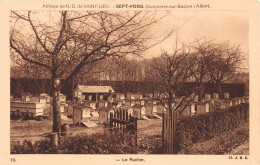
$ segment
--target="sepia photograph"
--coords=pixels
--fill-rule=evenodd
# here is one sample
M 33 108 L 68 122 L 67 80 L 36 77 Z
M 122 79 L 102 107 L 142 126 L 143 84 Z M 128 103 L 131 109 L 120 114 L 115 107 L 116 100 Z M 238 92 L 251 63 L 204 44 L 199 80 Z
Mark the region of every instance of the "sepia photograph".
M 249 32 L 248 11 L 195 11 L 185 12 L 163 11 L 143 11 L 139 10 L 131 11 L 54 11 L 42 10 L 38 11 L 11 10 L 10 15 L 10 115 L 10 154 L 161 154 L 248 155 L 250 150 L 249 145 Z
M 62 164 L 109 164 L 183 164 L 202 165 L 243 164 L 248 165 L 259 164 L 260 144 L 260 126 L 259 98 L 260 90 L 259 55 L 260 41 L 259 2 L 254 0 L 211 1 L 207 0 L 141 1 L 80 1 L 71 2 L 65 1 L 10 1 L 0 2 L 1 9 L 0 16 L 1 27 L 0 34 L 1 59 L 0 64 L 1 81 L 0 108 L 0 164 L 28 165 L 33 164 L 51 165 Z

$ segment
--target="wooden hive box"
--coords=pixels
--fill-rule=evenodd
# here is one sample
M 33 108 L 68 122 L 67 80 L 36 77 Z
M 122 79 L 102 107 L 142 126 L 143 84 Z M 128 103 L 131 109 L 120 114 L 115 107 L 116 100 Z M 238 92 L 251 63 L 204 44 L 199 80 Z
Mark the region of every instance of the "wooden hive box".
M 30 102 L 40 103 L 44 103 L 43 104 L 47 103 L 47 98 L 43 96 L 33 96 L 30 98 Z
M 92 108 L 92 109 L 96 109 L 97 107 L 97 102 L 93 101 L 85 100 L 83 103 L 84 106 L 88 106 Z
M 136 94 L 132 94 L 134 95 L 134 99 L 143 99 L 143 95 L 139 93 L 134 93 Z
M 136 105 L 144 105 L 145 103 L 146 102 L 142 99 L 136 99 L 135 102 Z
M 77 106 L 73 108 L 73 125 L 75 125 L 75 123 L 79 123 L 80 126 L 81 122 L 88 121 L 91 117 L 91 113 L 92 109 L 91 107 L 83 106 Z
M 116 93 L 116 100 L 124 100 L 125 98 L 125 94 L 121 93 Z
M 146 116 L 151 116 L 153 113 L 153 104 L 146 104 L 145 107 L 145 112 Z
M 192 102 L 188 103 L 187 101 L 185 102 L 184 102 L 180 108 L 181 109 L 183 109 L 184 107 L 184 109 L 181 114 L 183 116 L 193 115 L 197 114 L 197 103 L 196 102 Z M 186 103 L 187 105 L 185 108 Z
M 133 116 L 133 107 L 124 105 L 120 106 L 122 107 L 117 107 L 116 110 L 124 109 L 125 110 L 128 112 L 128 116 Z
M 157 103 L 156 106 L 157 114 L 162 115 L 164 115 L 162 114 L 166 112 L 166 107 L 163 105 L 159 103 Z
M 219 94 L 217 93 L 213 93 L 213 99 L 219 99 Z
M 116 107 L 119 107 L 123 105 L 123 101 L 117 101 L 116 103 Z
M 63 114 L 68 115 L 68 103 L 64 102 L 61 102 L 60 105 L 60 112 L 65 113 Z
M 184 109 L 181 114 L 183 116 L 187 116 L 191 115 L 191 112 L 190 105 L 187 105 Z
M 145 106 L 139 105 L 134 105 L 133 108 L 133 117 L 137 117 L 138 119 L 142 119 L 143 116 L 146 115 L 145 110 Z
M 98 103 L 98 107 L 99 109 L 103 107 L 107 107 L 108 106 L 108 102 L 104 100 L 99 100 Z
M 218 100 L 214 100 L 214 105 L 215 109 L 226 109 L 227 107 L 227 103 L 225 101 L 217 99 Z
M 126 99 L 131 100 L 131 99 L 135 99 L 135 97 L 133 93 L 129 93 L 129 91 L 126 95 Z
M 157 101 L 152 99 L 148 99 L 147 102 L 149 104 L 157 104 L 159 102 Z
M 52 107 L 50 103 L 46 103 L 43 109 L 43 114 L 46 115 L 52 115 Z
M 73 102 L 69 104 L 68 107 L 68 116 L 72 116 L 71 117 L 73 116 L 73 111 L 74 107 L 80 106 L 76 103 L 73 103 Z
M 229 99 L 230 97 L 230 93 L 226 93 L 228 92 L 224 93 L 224 99 Z
M 129 99 L 125 100 L 124 104 L 127 106 L 130 106 L 131 107 L 135 105 L 135 100 L 134 100 Z
M 30 97 L 33 95 L 29 94 L 26 94 L 22 95 L 22 101 L 25 102 L 30 102 Z
M 59 99 L 60 102 L 66 102 L 66 95 L 62 94 L 60 94 Z
M 209 101 L 207 102 L 202 102 L 197 104 L 197 114 L 201 114 L 210 112 L 210 102 Z
M 157 105 L 153 104 L 146 104 L 145 107 L 145 112 L 147 116 L 153 115 L 157 114 Z
M 243 97 L 244 99 L 244 103 L 249 103 L 249 96 L 245 96 Z
M 205 101 L 210 101 L 211 99 L 211 94 L 205 94 Z
M 241 102 L 240 98 L 233 98 L 232 100 L 232 104 L 236 106 L 241 104 Z
M 43 109 L 45 104 L 40 103 L 24 102 L 14 101 L 16 102 L 11 102 L 10 111 L 11 109 L 11 114 L 18 115 L 20 116 L 25 115 L 34 116 L 34 117 L 43 115 Z
M 51 96 L 45 93 L 42 93 L 39 95 L 46 98 L 46 102 L 49 103 L 51 102 Z
M 110 113 L 114 114 L 114 112 L 115 110 L 111 108 L 103 107 L 99 109 L 99 123 L 105 123 L 109 122 L 110 117 Z

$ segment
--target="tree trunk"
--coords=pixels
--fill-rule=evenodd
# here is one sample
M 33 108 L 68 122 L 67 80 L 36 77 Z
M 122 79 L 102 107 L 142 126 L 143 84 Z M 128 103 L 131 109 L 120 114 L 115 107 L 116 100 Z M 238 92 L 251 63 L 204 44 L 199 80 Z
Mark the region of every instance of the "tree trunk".
M 60 99 L 59 101 L 60 92 L 59 88 L 55 87 L 55 81 L 53 81 L 53 125 L 52 132 L 60 132 L 61 130 L 61 122 L 60 107 Z
M 202 83 L 200 83 L 199 88 L 199 96 L 198 94 L 199 98 L 198 97 L 199 101 L 200 103 L 203 98 L 203 87 Z
M 217 83 L 217 84 L 219 92 L 219 98 L 222 99 L 223 98 L 222 94 L 222 90 L 220 82 Z

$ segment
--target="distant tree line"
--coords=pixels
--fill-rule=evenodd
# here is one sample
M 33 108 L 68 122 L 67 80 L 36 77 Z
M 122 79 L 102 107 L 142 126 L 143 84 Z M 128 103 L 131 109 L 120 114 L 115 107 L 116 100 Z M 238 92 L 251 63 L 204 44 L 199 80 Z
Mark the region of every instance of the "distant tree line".
M 147 94 L 157 92 L 154 87 L 159 86 L 158 82 L 154 82 L 134 81 L 87 81 L 87 82 L 83 84 L 78 84 L 81 85 L 103 85 L 112 86 L 113 89 L 117 92 L 121 93 L 125 93 L 129 92 L 132 93 L 136 93 L 138 92 L 143 94 Z M 12 94 L 16 97 L 21 97 L 22 94 L 26 93 L 30 93 L 36 95 L 43 93 L 51 94 L 51 90 L 49 87 L 51 83 L 51 80 L 47 79 L 35 79 L 15 78 L 11 78 L 11 94 Z M 224 92 L 226 92 L 230 93 L 230 97 L 240 97 L 247 94 L 248 92 L 245 83 L 226 83 L 221 85 Z M 205 88 L 204 93 L 217 93 L 218 89 L 216 87 L 213 83 L 208 83 L 204 84 Z M 67 95 L 69 95 L 70 90 L 67 88 L 71 86 L 71 84 L 65 84 L 63 88 L 62 87 L 61 92 Z M 183 88 L 192 90 L 195 83 L 190 82 L 186 82 Z M 182 96 L 185 93 L 181 92 L 176 95 Z M 75 84 L 74 88 L 75 88 L 77 84 Z M 174 89 L 174 85 L 172 88 Z

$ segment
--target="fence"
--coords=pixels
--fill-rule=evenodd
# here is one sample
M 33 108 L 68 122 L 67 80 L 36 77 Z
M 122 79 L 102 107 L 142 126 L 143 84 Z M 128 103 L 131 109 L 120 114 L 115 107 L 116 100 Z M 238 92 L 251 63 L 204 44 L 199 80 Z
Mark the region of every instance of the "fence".
M 128 115 L 128 111 L 124 109 L 117 109 L 119 110 L 115 110 L 114 115 L 111 111 L 110 116 L 110 130 L 119 131 L 135 133 L 136 135 L 137 129 L 137 118 L 134 117 L 130 115 Z
M 128 115 L 128 111 L 120 108 L 120 109 L 115 110 L 114 115 L 111 111 L 110 116 L 110 130 L 113 131 L 122 131 L 124 133 L 128 133 L 128 132 L 135 135 L 135 142 L 136 152 L 137 150 L 137 118 L 130 115 Z

